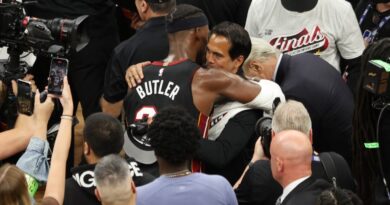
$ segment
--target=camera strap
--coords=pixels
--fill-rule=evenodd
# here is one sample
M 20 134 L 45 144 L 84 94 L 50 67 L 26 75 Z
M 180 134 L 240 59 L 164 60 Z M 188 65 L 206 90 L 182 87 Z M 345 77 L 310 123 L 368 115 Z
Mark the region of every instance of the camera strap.
M 329 181 L 332 182 L 332 179 L 333 177 L 337 179 L 337 172 L 335 164 L 333 159 L 330 153 L 328 152 L 323 152 L 319 154 L 320 160 L 324 168 L 324 169 Z

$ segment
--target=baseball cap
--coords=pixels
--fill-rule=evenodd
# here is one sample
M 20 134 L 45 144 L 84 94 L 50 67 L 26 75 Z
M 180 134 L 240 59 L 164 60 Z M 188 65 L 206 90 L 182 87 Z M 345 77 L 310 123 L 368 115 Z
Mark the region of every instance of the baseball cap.
M 147 135 L 138 136 L 136 135 L 132 135 L 130 129 L 126 129 L 128 130 L 125 133 L 124 146 L 123 148 L 127 156 L 134 158 L 137 162 L 139 162 L 143 164 L 152 164 L 156 162 L 157 160 L 153 149 L 150 144 L 150 138 L 147 137 Z

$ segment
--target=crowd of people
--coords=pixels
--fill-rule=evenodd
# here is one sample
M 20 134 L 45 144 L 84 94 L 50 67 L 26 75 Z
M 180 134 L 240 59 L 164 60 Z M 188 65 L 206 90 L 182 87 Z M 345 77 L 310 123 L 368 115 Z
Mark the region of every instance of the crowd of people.
M 355 204 L 380 205 L 390 204 L 390 167 L 387 162 L 390 158 L 390 55 L 390 0 L 333 1 L 321 0 L 133 0 L 129 2 L 106 0 L 39 0 L 34 4 L 25 4 L 27 14 L 44 18 L 75 18 L 81 15 L 89 15 L 84 26 L 91 41 L 79 52 L 73 51 L 68 54 L 69 69 L 62 82 L 62 94 L 47 94 L 48 58 L 39 54 L 33 68 L 24 78 L 32 87 L 33 111 L 31 116 L 19 113 L 14 126 L 0 131 L 0 204 L 14 205 L 45 204 L 127 205 L 140 204 L 235 204 L 295 205 L 299 204 L 318 205 Z M 74 164 L 74 125 L 77 120 L 75 115 L 79 102 L 83 111 L 82 155 L 80 164 Z M 0 80 L 0 109 L 3 113 L 4 98 L 9 91 L 18 96 L 16 78 L 8 84 Z M 58 123 L 54 146 L 48 138 L 52 125 Z M 122 32 L 130 28 L 136 31 L 130 35 Z M 270 124 L 265 123 L 264 116 L 273 120 Z M 127 29 L 121 28 L 126 21 Z

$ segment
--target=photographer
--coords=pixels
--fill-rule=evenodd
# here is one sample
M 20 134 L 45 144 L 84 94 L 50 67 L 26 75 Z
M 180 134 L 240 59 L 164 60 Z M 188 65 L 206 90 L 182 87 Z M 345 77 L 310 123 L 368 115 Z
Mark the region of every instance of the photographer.
M 260 140 L 257 141 L 254 155 L 247 171 L 244 175 L 241 182 L 237 182 L 235 187 L 239 187 L 235 190 L 239 204 L 266 204 L 273 205 L 282 192 L 282 188 L 272 177 L 270 162 L 269 144 L 274 136 L 278 133 L 285 130 L 295 130 L 303 133 L 313 141 L 311 122 L 310 116 L 302 103 L 290 99 L 289 101 L 282 103 L 276 108 L 272 121 L 272 134 L 266 134 L 272 139 L 263 139 L 263 142 L 268 141 L 268 144 L 264 143 L 260 144 Z M 317 179 L 325 179 L 329 181 L 330 175 L 331 174 L 336 178 L 340 187 L 354 190 L 355 188 L 354 182 L 347 163 L 341 156 L 335 153 L 329 153 L 333 162 L 337 168 L 336 173 L 325 170 L 323 163 L 322 154 L 318 155 L 314 150 L 312 164 L 312 176 Z
M 390 149 L 387 147 L 390 143 L 390 114 L 389 107 L 390 99 L 388 87 L 387 90 L 382 97 L 366 90 L 362 87 L 365 85 L 365 78 L 368 77 L 367 72 L 369 65 L 369 61 L 374 60 L 381 60 L 388 64 L 390 61 L 390 38 L 385 38 L 372 44 L 364 51 L 362 59 L 362 74 L 359 80 L 358 95 L 356 99 L 356 104 L 354 112 L 353 125 L 353 170 L 359 186 L 357 192 L 365 204 L 389 204 L 390 198 L 388 191 L 385 190 L 383 180 L 390 180 Z M 377 146 L 369 146 L 373 143 L 378 143 Z

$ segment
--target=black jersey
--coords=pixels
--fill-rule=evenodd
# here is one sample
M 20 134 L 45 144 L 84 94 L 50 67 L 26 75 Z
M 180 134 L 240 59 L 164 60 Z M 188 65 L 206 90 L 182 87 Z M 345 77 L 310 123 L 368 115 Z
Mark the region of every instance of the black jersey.
M 169 106 L 180 106 L 189 112 L 197 121 L 201 132 L 204 137 L 207 136 L 208 116 L 202 115 L 195 106 L 193 102 L 192 91 L 192 85 L 193 75 L 200 66 L 189 60 L 182 60 L 165 65 L 161 62 L 155 62 L 143 69 L 144 77 L 141 84 L 134 88 L 125 99 L 124 104 L 125 113 L 126 117 L 127 135 L 130 140 L 125 141 L 125 149 L 126 153 L 133 157 L 138 161 L 142 163 L 149 164 L 154 163 L 155 158 L 149 143 L 149 138 L 145 135 L 132 133 L 130 126 L 132 123 L 141 121 L 154 116 L 160 109 Z M 133 146 L 126 146 L 130 142 Z M 198 168 L 193 167 L 193 170 L 198 170 Z

